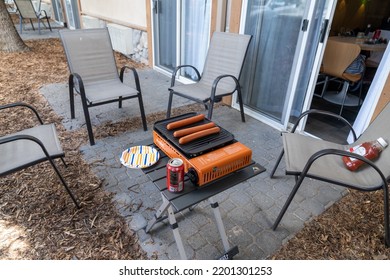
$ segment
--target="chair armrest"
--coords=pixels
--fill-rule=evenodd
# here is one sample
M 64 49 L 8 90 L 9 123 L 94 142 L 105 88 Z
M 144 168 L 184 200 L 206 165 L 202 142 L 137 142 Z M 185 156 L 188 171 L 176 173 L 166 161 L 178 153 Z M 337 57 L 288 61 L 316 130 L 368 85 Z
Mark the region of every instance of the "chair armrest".
M 41 11 L 37 12 L 37 16 L 41 18 L 45 18 L 44 19 L 48 18 L 47 13 L 45 10 L 39 10 Z M 40 16 L 44 15 L 43 16 L 43 17 Z
M 17 107 L 25 107 L 33 111 L 41 125 L 43 122 L 40 116 L 35 108 L 28 104 L 21 102 L 15 102 L 17 103 L 12 103 L 0 106 L 0 110 L 12 108 Z
M 179 67 L 178 65 L 172 73 L 171 82 L 171 87 L 173 87 L 174 86 L 177 72 L 182 68 L 188 67 L 192 68 L 195 72 L 197 76 L 197 80 L 198 82 L 201 78 L 201 76 L 199 72 L 196 67 L 195 67 L 191 65 L 180 65 Z
M 71 89 L 75 87 L 74 79 L 76 79 L 78 84 L 79 90 L 76 89 L 77 93 L 78 92 L 85 97 L 85 91 L 83 81 L 81 77 L 78 73 L 71 73 L 69 76 L 69 81 L 68 79 L 69 85 L 69 89 Z
M 214 81 L 212 86 L 210 99 L 213 100 L 214 100 L 216 91 L 218 84 L 222 79 L 229 78 L 233 79 L 234 83 L 235 81 L 236 86 L 235 90 L 233 92 L 240 86 L 239 83 L 238 79 L 235 76 L 226 74 L 225 75 L 221 75 L 217 77 Z M 230 95 L 231 93 L 227 94 L 225 95 Z
M 304 117 L 309 115 L 312 114 L 316 114 L 329 116 L 337 119 L 341 121 L 349 127 L 352 132 L 354 140 L 355 142 L 357 139 L 356 133 L 354 130 L 351 123 L 344 118 L 337 114 L 327 111 L 314 109 L 311 109 L 304 112 L 299 116 L 294 125 L 292 129 L 291 128 L 291 133 L 294 133 L 300 122 Z
M 310 169 L 310 168 L 315 161 L 320 158 L 327 155 L 332 155 L 345 156 L 354 158 L 358 159 L 362 161 L 375 170 L 381 178 L 382 179 L 383 183 L 382 187 L 387 188 L 387 181 L 384 175 L 380 169 L 370 160 L 366 158 L 363 156 L 343 150 L 333 149 L 323 149 L 313 154 L 308 160 L 299 177 L 300 177 L 299 180 L 303 180 L 303 179 L 307 174 Z M 379 187 L 375 188 L 376 189 Z
M 141 89 L 139 79 L 138 73 L 134 67 L 126 66 L 126 65 L 122 67 L 120 71 L 120 79 L 123 84 L 124 73 L 126 69 L 128 69 L 132 70 L 135 82 L 136 88 L 139 93 L 141 92 Z

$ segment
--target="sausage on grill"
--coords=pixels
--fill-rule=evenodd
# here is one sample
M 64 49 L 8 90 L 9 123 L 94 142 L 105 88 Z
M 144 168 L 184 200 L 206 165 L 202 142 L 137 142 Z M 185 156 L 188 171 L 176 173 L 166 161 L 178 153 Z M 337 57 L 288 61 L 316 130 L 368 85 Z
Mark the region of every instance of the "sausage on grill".
M 205 116 L 204 114 L 200 114 L 198 115 L 180 120 L 167 124 L 167 129 L 170 130 L 171 130 L 185 126 L 198 122 L 204 120 Z
M 186 135 L 194 133 L 200 131 L 210 128 L 215 127 L 215 124 L 212 122 L 205 124 L 183 129 L 175 131 L 173 134 L 174 137 L 179 138 Z
M 220 132 L 220 128 L 218 127 L 215 127 L 200 131 L 184 136 L 179 139 L 179 144 L 184 145 L 182 144 L 186 144 L 200 138 L 210 135 L 215 134 Z

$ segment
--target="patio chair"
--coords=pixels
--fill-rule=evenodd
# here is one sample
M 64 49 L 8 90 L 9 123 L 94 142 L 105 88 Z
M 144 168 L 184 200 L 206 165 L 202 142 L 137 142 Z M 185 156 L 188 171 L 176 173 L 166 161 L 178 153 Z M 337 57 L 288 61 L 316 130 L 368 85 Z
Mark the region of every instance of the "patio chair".
M 22 107 L 30 109 L 35 115 L 39 121 L 40 125 L 0 137 L 0 176 L 4 176 L 45 161 L 49 161 L 54 170 L 77 208 L 80 208 L 80 206 L 61 174 L 54 161 L 55 159 L 60 158 L 65 166 L 66 166 L 64 159 L 64 152 L 61 146 L 58 138 L 56 129 L 54 124 L 44 124 L 41 118 L 35 108 L 25 103 L 11 103 L 13 104 L 1 105 L 0 110 L 10 109 L 18 107 Z
M 385 242 L 386 246 L 390 246 L 389 220 L 389 204 L 388 185 L 390 178 L 390 148 L 384 149 L 377 160 L 371 161 L 359 155 L 348 152 L 349 148 L 364 142 L 375 140 L 380 137 L 384 138 L 388 143 L 390 140 L 390 131 L 388 128 L 388 122 L 390 118 L 390 103 L 389 103 L 355 142 L 349 145 L 343 145 L 323 140 L 297 133 L 294 133 L 300 121 L 309 114 L 320 114 L 329 116 L 344 121 L 351 129 L 356 140 L 356 135 L 351 126 L 345 119 L 336 114 L 317 110 L 310 110 L 302 114 L 298 119 L 291 132 L 282 134 L 283 144 L 283 149 L 271 173 L 272 178 L 283 156 L 285 155 L 286 175 L 296 175 L 296 183 L 282 209 L 272 227 L 275 231 L 280 222 L 303 181 L 307 177 L 353 189 L 366 192 L 382 190 L 384 198 L 384 220 Z M 341 156 L 346 156 L 356 158 L 364 161 L 365 165 L 356 171 L 352 172 L 345 167 Z
M 69 81 L 69 86 L 71 119 L 75 118 L 74 103 L 74 90 L 81 95 L 81 99 L 88 132 L 89 140 L 91 145 L 95 144 L 89 112 L 89 108 L 115 102 L 118 102 L 120 108 L 122 108 L 122 100 L 137 98 L 138 99 L 143 127 L 146 132 L 147 126 L 142 97 L 139 79 L 136 69 L 128 66 L 122 66 L 119 76 L 109 34 L 107 28 L 94 29 L 62 30 L 59 32 L 67 59 L 70 72 Z M 126 69 L 132 70 L 136 87 L 135 89 L 123 82 L 124 74 Z
M 35 9 L 31 0 L 14 0 L 14 2 L 16 6 L 19 13 L 20 23 L 20 33 L 22 33 L 23 27 L 23 22 L 25 19 L 29 19 L 31 25 L 33 30 L 35 30 L 32 20 L 35 19 L 38 21 L 38 29 L 40 35 L 41 33 L 40 24 L 42 20 L 46 20 L 47 24 L 51 32 L 52 30 L 47 13 L 45 10 L 41 10 L 41 1 L 39 1 L 38 6 L 38 10 L 35 10 Z
M 182 65 L 175 68 L 171 78 L 171 86 L 169 89 L 169 99 L 166 118 L 170 118 L 173 95 L 175 94 L 199 103 L 203 103 L 208 111 L 208 119 L 211 119 L 213 111 L 213 106 L 215 102 L 220 102 L 222 97 L 231 95 L 236 91 L 240 108 L 242 121 L 245 122 L 244 110 L 239 79 L 243 64 L 251 37 L 250 35 L 220 32 L 214 32 L 208 51 L 202 76 L 194 66 L 188 65 Z M 193 69 L 197 76 L 197 82 L 192 84 L 180 85 L 175 85 L 175 80 L 177 72 L 184 67 L 189 67 Z
M 359 45 L 351 43 L 343 42 L 329 39 L 324 53 L 321 70 L 321 74 L 325 76 L 323 89 L 321 94 L 323 99 L 329 102 L 340 106 L 339 114 L 341 115 L 344 107 L 358 107 L 363 103 L 362 92 L 362 84 L 365 68 L 364 59 L 361 58 L 360 54 L 361 50 Z M 328 85 L 330 81 L 336 81 L 342 85 L 341 90 L 328 90 Z M 349 92 L 353 83 L 356 94 Z

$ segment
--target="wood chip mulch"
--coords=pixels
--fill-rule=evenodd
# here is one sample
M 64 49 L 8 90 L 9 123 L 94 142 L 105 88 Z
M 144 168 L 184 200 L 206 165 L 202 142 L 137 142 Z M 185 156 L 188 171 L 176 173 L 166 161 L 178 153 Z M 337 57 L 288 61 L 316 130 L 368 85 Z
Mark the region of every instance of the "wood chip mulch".
M 58 161 L 58 165 L 70 187 L 82 204 L 82 209 L 77 211 L 49 164 L 43 163 L 0 178 L 0 259 L 146 259 L 146 255 L 140 248 L 135 234 L 129 230 L 124 218 L 118 213 L 111 199 L 112 195 L 103 190 L 102 183 L 92 172 L 88 164 L 83 160 L 78 148 L 88 142 L 85 128 L 70 132 L 65 130 L 60 119 L 39 92 L 39 88 L 46 84 L 67 82 L 68 71 L 62 46 L 58 39 L 26 41 L 32 51 L 20 53 L 0 53 L 0 104 L 22 101 L 30 104 L 37 108 L 45 122 L 56 123 L 60 139 L 66 154 L 67 169 Z M 275 254 L 270 258 L 275 259 L 390 259 L 390 250 L 384 246 L 383 235 L 383 197 L 381 192 L 371 193 L 351 192 L 322 215 L 308 223 L 302 231 L 288 242 Z M 0 113 L 0 136 L 38 124 L 29 111 L 24 109 L 15 109 Z M 97 139 L 133 129 L 141 129 L 141 122 L 130 119 L 119 123 L 107 123 L 93 131 Z M 126 64 L 139 68 L 144 66 L 135 63 L 120 55 L 116 55 L 118 66 Z M 164 117 L 164 112 L 157 112 L 147 116 L 148 124 Z M 181 113 L 180 109 L 174 113 Z

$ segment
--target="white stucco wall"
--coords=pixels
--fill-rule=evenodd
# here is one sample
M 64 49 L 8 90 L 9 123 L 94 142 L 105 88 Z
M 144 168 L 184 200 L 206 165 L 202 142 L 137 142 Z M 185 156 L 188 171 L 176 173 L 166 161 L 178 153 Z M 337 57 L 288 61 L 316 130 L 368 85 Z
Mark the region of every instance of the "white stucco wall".
M 146 0 L 80 0 L 81 10 L 81 14 L 88 14 L 101 17 L 109 20 L 118 21 L 132 25 L 138 26 L 146 28 L 147 27 L 146 14 Z

